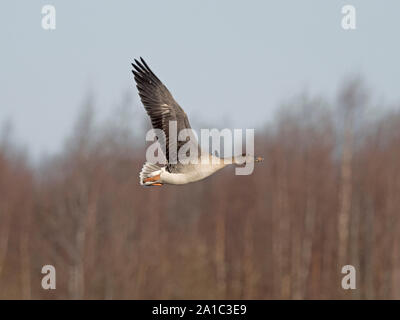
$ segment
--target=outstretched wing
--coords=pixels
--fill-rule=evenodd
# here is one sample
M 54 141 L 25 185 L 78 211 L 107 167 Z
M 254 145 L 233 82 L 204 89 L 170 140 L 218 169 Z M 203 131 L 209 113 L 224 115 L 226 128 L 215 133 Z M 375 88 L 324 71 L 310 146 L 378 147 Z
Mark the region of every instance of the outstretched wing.
M 143 59 L 141 57 L 139 61 L 135 59 L 133 64 L 132 62 L 134 78 L 135 79 L 141 100 L 151 120 L 152 125 L 154 129 L 159 129 L 164 130 L 166 141 L 160 141 L 160 143 L 166 151 L 166 157 L 168 162 L 177 163 L 177 153 L 173 152 L 170 152 L 170 145 L 177 151 L 186 141 L 177 141 L 177 138 L 172 138 L 170 142 L 169 125 L 169 121 L 177 121 L 177 131 L 178 135 L 182 129 L 191 128 L 187 115 L 184 111 L 174 99 L 169 91 L 165 86 L 151 70 Z

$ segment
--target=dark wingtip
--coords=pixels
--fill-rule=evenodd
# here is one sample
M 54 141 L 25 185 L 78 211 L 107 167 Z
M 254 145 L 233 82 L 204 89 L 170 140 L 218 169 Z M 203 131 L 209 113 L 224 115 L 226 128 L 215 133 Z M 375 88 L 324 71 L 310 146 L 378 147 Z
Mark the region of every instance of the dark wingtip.
M 138 69 L 136 68 L 140 67 L 141 64 L 140 63 L 137 59 L 134 59 L 134 62 L 136 63 L 132 64 L 135 69 Z
M 158 77 L 156 76 L 147 64 L 143 58 L 144 57 L 139 57 L 139 60 L 135 58 L 133 63 L 131 63 L 133 68 L 133 74 L 135 75 L 135 79 L 145 81 L 149 83 L 154 82 L 152 83 L 162 84 Z

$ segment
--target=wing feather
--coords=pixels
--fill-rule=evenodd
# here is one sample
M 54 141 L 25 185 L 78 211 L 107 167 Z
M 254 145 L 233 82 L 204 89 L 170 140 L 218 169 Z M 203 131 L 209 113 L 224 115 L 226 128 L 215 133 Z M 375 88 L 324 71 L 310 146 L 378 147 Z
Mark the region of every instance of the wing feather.
M 184 111 L 174 99 L 170 92 L 157 76 L 153 72 L 142 57 L 140 60 L 134 59 L 134 63 L 132 63 L 134 77 L 139 94 L 139 95 L 147 113 L 151 119 L 152 127 L 155 129 L 161 129 L 165 134 L 165 141 L 160 141 L 160 144 L 166 149 L 166 158 L 168 162 L 176 163 L 176 154 L 169 150 L 170 146 L 169 121 L 176 121 L 178 133 L 183 129 L 187 129 L 191 128 L 187 115 Z M 177 139 L 173 139 L 174 141 L 171 140 L 171 146 L 178 151 L 185 141 L 177 141 Z

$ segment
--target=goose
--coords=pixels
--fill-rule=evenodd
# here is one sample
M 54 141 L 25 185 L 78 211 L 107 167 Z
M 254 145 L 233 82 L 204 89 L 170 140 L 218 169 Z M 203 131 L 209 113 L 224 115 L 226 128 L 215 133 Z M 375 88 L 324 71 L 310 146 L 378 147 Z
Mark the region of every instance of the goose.
M 241 165 L 251 161 L 258 162 L 262 161 L 263 157 L 256 157 L 246 154 L 238 156 L 226 158 L 220 158 L 202 150 L 196 139 L 191 139 L 188 141 L 180 141 L 175 137 L 170 140 L 169 129 L 169 121 L 176 121 L 177 133 L 184 129 L 191 129 L 189 121 L 185 112 L 175 100 L 167 88 L 153 72 L 141 56 L 140 61 L 135 58 L 132 64 L 132 70 L 140 98 L 148 115 L 150 118 L 153 129 L 163 130 L 165 138 L 158 142 L 163 145 L 164 154 L 167 162 L 165 166 L 160 166 L 154 163 L 145 162 L 139 175 L 141 185 L 146 186 L 161 186 L 165 184 L 179 185 L 186 184 L 204 179 L 221 169 L 230 164 Z M 192 143 L 198 151 L 197 156 L 199 161 L 186 163 L 181 163 L 176 160 L 179 149 L 186 143 Z M 175 147 L 175 154 L 170 150 L 171 146 Z M 200 159 L 208 159 L 208 161 L 200 161 Z

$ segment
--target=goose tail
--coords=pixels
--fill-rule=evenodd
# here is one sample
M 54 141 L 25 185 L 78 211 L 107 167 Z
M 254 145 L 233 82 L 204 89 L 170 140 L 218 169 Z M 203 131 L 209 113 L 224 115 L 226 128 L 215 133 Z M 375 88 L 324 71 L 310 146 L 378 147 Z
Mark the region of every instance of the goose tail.
M 140 184 L 144 186 L 162 186 L 161 177 L 162 168 L 154 164 L 147 162 L 145 162 L 139 175 L 140 179 Z

